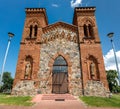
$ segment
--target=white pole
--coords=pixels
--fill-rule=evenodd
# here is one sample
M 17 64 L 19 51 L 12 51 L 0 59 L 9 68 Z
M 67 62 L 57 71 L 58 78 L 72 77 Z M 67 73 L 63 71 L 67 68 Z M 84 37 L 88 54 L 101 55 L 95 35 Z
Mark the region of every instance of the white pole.
M 8 42 L 7 48 L 6 51 L 4 58 L 3 65 L 2 66 L 2 70 L 0 80 L 0 85 L 2 85 L 2 79 L 4 71 L 4 69 L 5 65 L 8 52 L 10 46 L 11 38 L 12 37 L 9 37 Z
M 120 84 L 120 74 L 118 64 L 116 53 L 115 47 L 114 44 L 113 39 L 111 37 L 111 41 L 114 54 L 116 66 L 118 75 L 119 86 Z

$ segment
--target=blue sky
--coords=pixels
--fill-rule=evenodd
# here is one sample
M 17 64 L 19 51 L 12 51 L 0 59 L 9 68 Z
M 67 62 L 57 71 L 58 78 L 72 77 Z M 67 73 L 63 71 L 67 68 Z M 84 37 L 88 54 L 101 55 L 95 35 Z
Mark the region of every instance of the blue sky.
M 72 0 L 0 0 L 0 46 L 0 71 L 1 73 L 3 60 L 5 53 L 5 52 L 7 45 L 8 37 L 7 33 L 12 31 L 15 35 L 15 36 L 12 40 L 9 51 L 4 71 L 9 71 L 10 73 L 11 71 L 13 78 L 15 73 L 18 56 L 19 51 L 20 47 L 20 43 L 22 36 L 23 29 L 25 17 L 25 8 L 29 8 L 38 7 L 46 8 L 48 20 L 49 24 L 52 24 L 58 21 L 62 21 L 67 23 L 72 24 L 74 8 L 76 6 L 95 6 L 96 8 L 96 17 L 99 33 L 100 38 L 102 43 L 102 49 L 106 65 L 106 69 L 113 68 L 114 70 L 115 66 L 113 54 L 111 48 L 111 44 L 109 40 L 106 35 L 106 34 L 110 32 L 114 32 L 115 33 L 114 38 L 115 45 L 119 63 L 120 63 L 120 5 L 120 0 Z

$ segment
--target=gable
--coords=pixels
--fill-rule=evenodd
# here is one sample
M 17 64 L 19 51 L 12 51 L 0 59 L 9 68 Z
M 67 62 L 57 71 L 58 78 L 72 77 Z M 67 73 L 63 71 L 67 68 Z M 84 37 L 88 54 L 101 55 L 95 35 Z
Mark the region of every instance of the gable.
M 64 38 L 70 41 L 77 42 L 78 36 L 77 32 L 78 34 L 77 27 L 76 26 L 67 24 L 62 22 L 59 22 L 48 26 L 44 28 L 43 28 L 42 43 L 46 42 L 51 41 L 57 38 Z

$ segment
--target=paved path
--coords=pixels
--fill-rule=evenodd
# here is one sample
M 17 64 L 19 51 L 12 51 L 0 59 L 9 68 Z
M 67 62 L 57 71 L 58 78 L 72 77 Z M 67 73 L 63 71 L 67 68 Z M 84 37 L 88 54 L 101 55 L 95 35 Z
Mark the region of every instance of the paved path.
M 83 103 L 82 101 L 75 99 L 77 100 L 68 100 L 62 101 L 48 100 L 42 100 L 41 97 L 42 99 L 41 95 L 36 96 L 33 100 L 35 103 L 36 101 L 36 104 L 32 106 L 27 107 L 29 106 L 10 106 L 0 105 L 0 109 L 120 109 L 120 108 L 102 108 L 92 107 L 88 107 L 84 104 Z
M 48 100 L 50 101 L 44 100 L 46 101 L 42 101 L 30 107 L 22 106 L 2 106 L 1 104 L 0 109 L 120 109 L 120 108 L 100 108 L 92 107 L 88 107 L 84 105 L 83 105 L 81 101 L 74 100 L 72 101 L 73 100 L 61 101 L 52 101 Z

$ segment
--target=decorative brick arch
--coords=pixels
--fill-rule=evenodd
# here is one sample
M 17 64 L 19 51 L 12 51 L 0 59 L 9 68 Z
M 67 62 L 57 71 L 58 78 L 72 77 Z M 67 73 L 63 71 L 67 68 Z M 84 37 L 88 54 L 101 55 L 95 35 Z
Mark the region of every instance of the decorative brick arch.
M 70 82 L 70 76 L 69 75 L 71 75 L 72 71 L 71 69 L 72 65 L 71 61 L 70 63 L 70 59 L 69 55 L 65 54 L 62 52 L 57 52 L 50 60 L 48 65 L 50 68 L 50 75 L 52 76 L 53 66 L 55 60 L 58 56 L 62 56 L 65 60 L 67 62 L 68 68 L 68 83 Z M 52 78 L 51 79 L 49 82 L 49 84 L 52 84 Z M 68 84 L 68 88 L 69 91 L 70 89 L 70 84 Z M 52 91 L 52 85 L 50 86 L 51 88 L 51 93 Z
M 83 34 L 84 38 L 88 39 L 91 38 L 89 39 L 94 39 L 95 37 L 95 31 L 94 26 L 95 28 L 95 23 L 94 19 L 91 19 L 90 17 L 87 17 L 80 19 L 79 24 L 83 29 Z
M 61 52 L 57 52 L 51 59 L 49 62 L 48 66 L 50 67 L 50 71 L 52 74 L 52 70 L 55 59 L 59 56 L 62 56 L 66 61 L 68 65 L 68 74 L 71 74 L 71 70 L 72 62 L 71 64 L 69 55 L 65 54 Z
M 87 59 L 88 61 L 89 71 L 88 69 L 89 73 L 89 79 L 98 80 L 100 80 L 100 77 L 98 63 L 99 65 L 97 58 L 95 56 L 91 55 L 89 55 Z M 91 70 L 90 66 L 92 65 L 92 62 L 95 66 L 94 65 L 95 69 L 94 67 L 95 71 L 94 74 L 95 72 L 94 76 L 96 77 L 92 78 L 91 74 Z
M 32 73 L 33 73 L 33 57 L 29 55 L 25 56 L 25 58 L 24 58 L 24 79 L 31 79 L 32 78 Z M 28 73 L 27 75 L 26 73 Z M 27 67 L 27 66 L 29 66 Z M 28 70 L 30 70 L 28 71 Z M 29 67 L 29 68 L 28 67 Z M 27 71 L 27 72 L 26 72 Z
M 34 18 L 33 18 L 29 20 L 28 20 L 25 25 L 25 27 L 27 30 L 27 38 L 30 39 L 28 38 L 32 39 L 30 38 L 36 38 L 38 33 L 38 28 L 40 28 L 40 23 L 38 19 Z
M 36 24 L 39 28 L 40 27 L 40 23 L 35 17 L 34 19 L 30 19 L 26 24 L 26 27 L 30 27 L 30 25 L 33 25 L 33 28 Z
M 93 21 L 94 20 L 88 17 L 85 18 L 83 18 L 80 20 L 80 24 L 78 25 L 83 26 L 84 26 L 84 24 L 88 23 L 92 25 L 93 26 L 95 26 L 95 22 Z
M 33 60 L 33 56 L 31 55 L 24 55 L 23 58 L 24 62 L 27 57 L 31 57 Z

